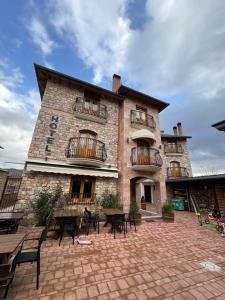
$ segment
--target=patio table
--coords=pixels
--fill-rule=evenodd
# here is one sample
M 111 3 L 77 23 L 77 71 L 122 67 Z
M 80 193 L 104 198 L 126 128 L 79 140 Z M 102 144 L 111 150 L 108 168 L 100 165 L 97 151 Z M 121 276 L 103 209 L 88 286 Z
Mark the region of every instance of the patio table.
M 123 215 L 125 214 L 122 210 L 113 208 L 105 208 L 107 209 L 102 209 L 102 211 L 106 216 L 106 221 L 104 225 L 105 228 L 108 224 L 110 224 L 112 225 L 112 220 L 114 215 Z M 111 233 L 112 229 L 112 227 L 110 230 Z
M 23 218 L 24 214 L 23 212 L 0 212 L 0 229 L 3 228 L 5 228 L 7 231 L 7 233 L 14 231 L 18 231 L 17 230 L 19 224 L 19 221 Z
M 77 221 L 78 220 L 80 216 L 80 212 L 78 210 L 70 209 L 59 209 L 54 212 L 54 217 L 59 224 L 60 228 L 60 237 L 59 246 L 62 240 L 65 228 L 65 225 L 69 225 L 68 224 L 72 225 L 74 229 L 72 234 L 73 242 L 74 244 L 74 232 L 76 228 L 77 232 L 79 231 L 79 225 Z
M 25 233 L 18 233 L 14 234 L 8 234 L 0 235 L 0 257 L 1 263 L 7 263 L 10 256 L 16 249 L 24 239 L 25 238 L 27 234 Z

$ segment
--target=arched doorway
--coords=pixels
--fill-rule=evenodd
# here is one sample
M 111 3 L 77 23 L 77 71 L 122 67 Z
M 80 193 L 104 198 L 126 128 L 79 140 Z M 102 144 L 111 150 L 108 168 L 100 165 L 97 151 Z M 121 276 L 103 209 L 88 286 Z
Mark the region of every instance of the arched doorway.
M 157 183 L 153 181 L 150 177 L 146 176 L 147 177 L 136 177 L 131 179 L 130 182 L 130 200 L 133 201 L 135 200 L 138 204 L 139 207 L 145 210 L 149 210 L 152 205 L 156 204 L 156 200 L 155 189 Z

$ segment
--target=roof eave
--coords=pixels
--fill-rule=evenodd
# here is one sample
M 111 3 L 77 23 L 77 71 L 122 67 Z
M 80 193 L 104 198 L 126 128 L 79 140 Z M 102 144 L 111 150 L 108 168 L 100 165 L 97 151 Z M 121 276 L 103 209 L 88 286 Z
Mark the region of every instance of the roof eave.
M 34 62 L 34 66 L 40 93 L 41 99 L 42 99 L 44 92 L 42 92 L 42 89 L 40 85 L 40 80 L 39 76 L 38 71 L 41 71 L 46 73 L 48 77 L 57 77 L 68 82 L 70 82 L 81 86 L 85 88 L 89 88 L 89 89 L 98 91 L 99 92 L 110 96 L 120 101 L 121 101 L 125 98 L 123 96 L 103 88 L 99 87 L 95 85 L 81 80 L 76 78 L 59 72 L 42 66 L 35 63 Z
M 129 94 L 134 94 L 145 100 L 151 101 L 153 104 L 154 105 L 158 107 L 159 111 L 160 112 L 170 105 L 169 103 L 165 102 L 153 97 L 143 93 L 135 90 L 123 85 L 121 85 L 118 91 L 118 93 L 121 93 L 121 95 L 125 96 Z

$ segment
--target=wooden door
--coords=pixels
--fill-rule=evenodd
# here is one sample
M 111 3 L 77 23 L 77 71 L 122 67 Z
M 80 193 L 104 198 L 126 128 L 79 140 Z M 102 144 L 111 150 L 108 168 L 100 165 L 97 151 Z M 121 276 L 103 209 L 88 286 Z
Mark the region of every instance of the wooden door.
M 79 143 L 78 148 L 78 152 L 80 157 L 89 158 L 95 158 L 96 156 L 96 144 L 97 142 L 96 137 L 97 135 L 93 133 L 89 132 L 81 132 L 80 135 Z
M 150 156 L 149 143 L 145 141 L 138 141 L 137 146 L 138 144 L 137 149 L 137 158 L 138 164 L 143 165 L 149 165 L 150 163 Z
M 170 163 L 171 171 L 171 176 L 174 177 L 179 177 L 181 176 L 180 163 L 175 161 L 174 161 Z

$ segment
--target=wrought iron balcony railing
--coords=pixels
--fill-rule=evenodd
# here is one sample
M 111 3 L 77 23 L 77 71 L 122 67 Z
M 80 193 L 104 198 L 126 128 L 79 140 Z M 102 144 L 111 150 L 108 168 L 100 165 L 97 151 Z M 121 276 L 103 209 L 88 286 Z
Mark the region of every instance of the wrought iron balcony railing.
M 167 153 L 177 153 L 182 154 L 184 152 L 183 149 L 182 145 L 180 144 L 165 144 L 164 147 L 164 152 Z
M 85 204 L 95 204 L 96 198 L 96 193 L 70 193 L 65 195 L 65 203 L 66 207 L 68 205 Z
M 135 147 L 131 149 L 131 161 L 132 165 L 153 165 L 159 167 L 163 166 L 162 165 L 162 159 L 160 155 L 159 150 L 153 148 L 147 147 Z
M 131 124 L 135 124 L 142 125 L 149 127 L 155 130 L 156 124 L 154 120 L 153 116 L 149 115 L 146 113 L 142 111 L 138 110 L 131 110 Z
M 188 177 L 189 175 L 189 174 L 186 168 L 182 167 L 168 167 L 167 170 L 167 177 L 173 178 L 180 177 Z
M 65 154 L 67 158 L 82 158 L 99 160 L 104 162 L 106 160 L 107 156 L 105 145 L 104 143 L 96 139 L 83 137 L 72 137 L 74 138 L 70 138 L 68 146 L 65 151 Z
M 107 119 L 108 114 L 107 112 L 107 108 L 105 105 L 98 103 L 100 104 L 94 105 L 93 105 L 88 104 L 87 106 L 83 98 L 78 98 L 74 106 L 74 111 L 79 113 L 83 113 L 101 118 L 102 119 Z

